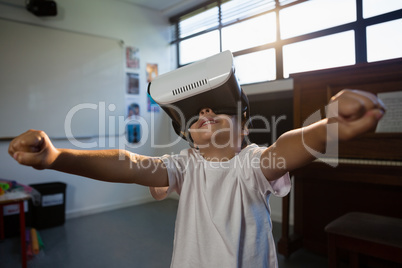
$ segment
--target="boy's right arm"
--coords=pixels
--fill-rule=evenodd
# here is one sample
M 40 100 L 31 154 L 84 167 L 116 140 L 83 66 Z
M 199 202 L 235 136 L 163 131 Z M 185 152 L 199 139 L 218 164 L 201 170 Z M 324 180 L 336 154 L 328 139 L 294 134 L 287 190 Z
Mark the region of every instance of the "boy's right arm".
M 47 135 L 43 131 L 29 130 L 16 138 L 9 144 L 9 153 L 15 160 L 21 164 L 33 167 L 37 169 L 51 169 L 63 172 L 87 177 L 98 180 L 110 182 L 135 183 L 140 185 L 158 187 L 168 186 L 168 180 L 166 167 L 160 159 L 139 155 L 123 150 L 84 150 L 62 149 L 55 148 Z
M 269 180 L 274 180 L 279 178 L 288 172 L 304 166 L 311 162 L 319 156 L 325 153 L 328 146 L 338 146 L 338 141 L 347 141 L 355 138 L 367 132 L 374 131 L 378 122 L 385 113 L 385 108 L 380 100 L 375 95 L 368 92 L 357 90 L 343 90 L 332 98 L 327 110 L 328 117 L 310 125 L 302 128 L 292 130 L 285 133 L 278 138 L 276 142 L 263 152 L 261 158 L 261 167 L 265 177 Z M 275 157 L 276 161 L 266 161 Z

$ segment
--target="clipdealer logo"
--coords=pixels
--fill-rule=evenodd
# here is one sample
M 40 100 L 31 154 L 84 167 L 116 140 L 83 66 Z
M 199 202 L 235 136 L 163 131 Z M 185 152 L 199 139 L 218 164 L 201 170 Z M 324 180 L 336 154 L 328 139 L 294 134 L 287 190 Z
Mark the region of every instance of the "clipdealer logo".
M 123 115 L 119 116 L 106 116 L 106 112 L 107 110 L 111 112 L 115 111 L 116 105 L 110 103 L 106 109 L 106 102 L 99 102 L 98 104 L 92 103 L 82 103 L 75 106 L 67 113 L 64 123 L 64 128 L 67 139 L 75 146 L 82 149 L 99 148 L 106 148 L 106 140 L 108 136 L 108 146 L 112 148 L 116 146 L 115 139 L 118 133 L 125 133 L 125 129 L 128 124 L 132 122 L 138 123 L 145 127 L 141 128 L 145 137 L 149 137 L 148 129 L 148 125 L 145 119 L 139 116 L 134 119 L 126 118 Z M 72 129 L 72 124 L 74 116 L 79 116 L 79 112 L 86 109 L 97 110 L 98 112 L 98 141 L 85 142 L 79 141 L 74 135 Z M 134 145 L 128 142 L 123 134 L 123 137 L 119 137 L 119 149 L 123 146 L 130 146 L 134 147 Z M 144 139 L 143 141 L 135 145 L 135 147 L 139 147 L 147 141 Z
M 339 162 L 339 143 L 338 134 L 339 126 L 336 120 L 334 120 L 328 123 L 326 129 L 326 146 L 324 152 L 320 152 L 310 147 L 306 142 L 304 133 L 303 129 L 306 127 L 323 119 L 321 115 L 320 109 L 312 114 L 303 122 L 302 131 L 302 139 L 303 145 L 308 152 L 320 161 L 325 163 L 334 168 L 338 166 Z M 338 104 L 338 100 L 330 103 L 325 107 L 325 111 L 326 117 L 323 117 L 329 119 L 338 117 L 339 113 Z
M 150 134 L 155 134 L 154 127 L 151 122 L 151 130 L 147 121 L 143 117 L 138 116 L 134 119 L 125 118 L 124 116 L 106 116 L 106 109 L 113 112 L 117 107 L 113 104 L 109 104 L 107 108 L 105 102 L 99 102 L 99 104 L 89 103 L 83 103 L 75 106 L 67 113 L 64 124 L 65 132 L 68 139 L 73 145 L 83 149 L 96 148 L 106 148 L 106 140 L 108 137 L 108 147 L 112 148 L 116 147 L 115 138 L 116 117 L 117 117 L 117 126 L 119 133 L 125 133 L 126 126 L 134 120 L 136 123 L 141 124 L 142 134 L 143 139 L 137 144 L 132 144 L 128 142 L 125 135 L 118 138 L 118 149 L 124 149 L 127 147 L 134 149 L 144 145 L 148 139 Z M 337 167 L 339 163 L 338 125 L 337 121 L 333 120 L 327 124 L 326 135 L 326 147 L 324 152 L 320 152 L 310 147 L 306 141 L 303 129 L 306 127 L 323 119 L 319 110 L 312 114 L 303 122 L 302 129 L 302 140 L 304 148 L 312 155 L 316 158 L 332 167 Z M 79 111 L 85 109 L 98 110 L 99 136 L 98 141 L 83 142 L 74 137 L 72 130 L 72 122 L 74 117 Z M 286 120 L 286 116 L 282 116 L 278 118 L 272 117 L 272 124 L 264 117 L 260 115 L 255 115 L 249 119 L 259 120 L 264 122 L 265 127 L 258 129 L 251 129 L 251 132 L 264 133 L 271 134 L 273 144 L 277 137 L 277 126 L 280 121 Z M 329 103 L 325 108 L 326 118 L 334 118 L 338 117 L 338 101 Z M 180 141 L 181 137 L 177 137 L 175 141 L 162 145 L 156 145 L 154 142 L 155 137 L 151 137 L 152 141 L 151 148 L 169 148 Z M 106 135 L 106 122 L 108 122 L 109 127 L 109 131 Z M 151 112 L 151 121 L 155 122 L 154 114 Z M 180 115 L 184 118 L 180 110 L 176 107 Z M 246 136 L 247 143 L 250 142 Z
M 127 118 L 123 115 L 117 116 L 107 116 L 108 112 L 114 112 L 117 106 L 113 104 L 106 105 L 105 101 L 98 103 L 82 103 L 72 107 L 65 117 L 64 126 L 65 133 L 70 143 L 79 148 L 84 149 L 114 147 L 121 149 L 128 148 L 135 149 L 141 147 L 151 139 L 151 148 L 170 148 L 181 141 L 183 137 L 177 136 L 168 143 L 157 144 L 155 136 L 159 134 L 156 125 L 158 121 L 155 117 L 155 113 L 151 111 L 149 119 L 137 115 L 135 118 Z M 97 140 L 88 141 L 80 141 L 79 137 L 75 137 L 73 133 L 73 122 L 75 117 L 80 116 L 81 110 L 93 110 L 97 112 L 98 132 L 96 136 Z M 247 133 L 258 133 L 267 135 L 267 141 L 270 137 L 273 144 L 276 141 L 278 132 L 278 124 L 287 119 L 286 114 L 279 117 L 271 116 L 271 121 L 261 115 L 252 115 L 246 124 L 247 125 L 252 121 L 259 121 L 263 125 L 258 128 L 251 128 Z M 235 127 L 232 120 L 236 120 L 240 122 L 242 117 L 241 110 L 241 104 L 238 103 L 238 111 L 234 118 L 225 115 L 221 115 L 222 119 L 227 120 L 229 124 L 227 128 L 220 130 L 213 135 L 213 141 L 215 147 L 223 147 L 229 145 L 233 146 L 235 137 L 234 133 L 230 133 L 230 139 L 228 143 L 220 144 L 215 140 L 219 133 L 239 131 L 240 126 Z M 132 143 L 128 142 L 126 135 L 119 135 L 119 133 L 125 133 L 128 125 L 133 123 L 141 125 L 141 140 L 137 143 Z M 190 128 L 190 125 L 193 120 L 186 122 L 184 114 L 177 106 L 171 105 L 170 108 L 176 112 L 181 120 L 184 131 Z M 247 134 L 244 139 L 247 144 L 251 143 Z M 118 147 L 115 143 L 117 134 L 118 136 Z M 187 142 L 193 142 L 187 136 Z M 191 118 L 198 119 L 198 115 Z M 201 132 L 210 130 L 198 130 Z

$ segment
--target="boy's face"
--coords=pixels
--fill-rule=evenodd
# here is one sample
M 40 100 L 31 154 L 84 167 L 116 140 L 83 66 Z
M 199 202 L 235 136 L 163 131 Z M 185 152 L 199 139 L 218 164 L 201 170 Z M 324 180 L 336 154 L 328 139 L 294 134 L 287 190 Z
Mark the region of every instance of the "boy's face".
M 221 148 L 229 146 L 237 146 L 240 140 L 241 144 L 241 123 L 237 120 L 236 115 L 216 114 L 212 109 L 208 108 L 203 108 L 199 113 L 198 120 L 191 124 L 189 131 L 195 145 L 200 148 L 206 148 L 210 146 L 213 146 L 217 148 Z

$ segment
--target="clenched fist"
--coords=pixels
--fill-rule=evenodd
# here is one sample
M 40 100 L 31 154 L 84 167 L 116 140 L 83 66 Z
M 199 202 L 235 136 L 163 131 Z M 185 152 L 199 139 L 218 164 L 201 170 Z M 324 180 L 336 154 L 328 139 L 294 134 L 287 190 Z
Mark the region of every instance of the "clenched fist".
M 23 165 L 31 166 L 36 169 L 42 169 L 51 168 L 52 163 L 53 163 L 59 154 L 58 150 L 54 147 L 46 133 L 42 131 L 33 130 L 29 130 L 12 140 L 9 146 L 8 152 L 16 161 Z
M 363 134 L 374 130 L 379 120 L 381 119 L 385 112 L 385 108 L 382 102 L 375 95 L 365 91 L 357 90 L 343 90 L 332 98 L 328 106 L 327 117 L 330 123 L 338 123 L 338 131 L 337 135 L 339 140 L 349 140 Z

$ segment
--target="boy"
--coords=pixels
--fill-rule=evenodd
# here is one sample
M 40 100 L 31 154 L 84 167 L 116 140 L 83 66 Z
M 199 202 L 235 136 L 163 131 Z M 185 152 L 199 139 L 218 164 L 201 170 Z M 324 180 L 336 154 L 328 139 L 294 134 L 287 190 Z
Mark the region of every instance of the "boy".
M 290 181 L 288 172 L 307 164 L 317 158 L 309 152 L 323 153 L 328 146 L 339 140 L 348 140 L 374 129 L 385 111 L 380 101 L 370 93 L 354 90 L 344 90 L 332 98 L 330 102 L 338 105 L 329 105 L 327 113 L 329 117 L 306 127 L 287 132 L 277 139 L 274 144 L 267 148 L 251 144 L 243 149 L 242 142 L 248 133 L 244 118 L 238 118 L 234 115 L 222 114 L 210 107 L 199 107 L 198 119 L 190 125 L 189 132 L 193 148 L 183 151 L 178 155 L 167 155 L 160 157 L 150 157 L 136 154 L 123 150 L 108 150 L 90 151 L 55 148 L 46 134 L 42 131 L 30 130 L 16 138 L 10 143 L 9 154 L 21 164 L 31 166 L 37 169 L 52 169 L 108 182 L 135 183 L 150 187 L 151 194 L 158 200 L 165 198 L 170 192 L 175 191 L 180 194 L 180 199 L 176 222 L 174 248 L 171 267 L 278 267 L 271 227 L 270 210 L 268 201 L 271 193 L 277 196 L 285 196 L 290 190 Z

